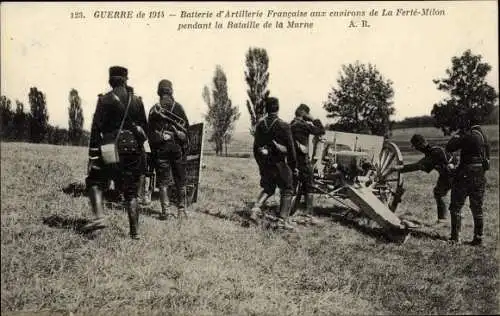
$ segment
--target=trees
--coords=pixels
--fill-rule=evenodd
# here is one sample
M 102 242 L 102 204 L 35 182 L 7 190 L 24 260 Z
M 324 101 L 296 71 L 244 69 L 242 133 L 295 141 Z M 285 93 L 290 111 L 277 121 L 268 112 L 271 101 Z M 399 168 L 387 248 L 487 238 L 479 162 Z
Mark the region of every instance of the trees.
M 391 80 L 385 80 L 373 64 L 361 64 L 357 61 L 355 64 L 343 65 L 338 81 L 337 79 L 338 88 L 332 88 L 324 105 L 325 110 L 329 113 L 327 117 L 338 119 L 333 126 L 336 130 L 343 131 L 361 133 L 370 133 L 376 135 L 386 135 L 390 130 L 390 116 L 395 112 L 392 101 L 394 94 Z
M 212 130 L 212 134 L 209 140 L 210 141 L 215 143 L 216 154 L 221 156 L 225 144 L 226 156 L 227 154 L 227 144 L 230 142 L 232 133 L 234 128 L 234 124 L 239 118 L 240 114 L 237 106 L 232 107 L 232 103 L 228 96 L 227 79 L 225 74 L 221 66 L 217 64 L 213 80 L 212 98 L 210 95 L 210 91 L 208 87 L 204 86 L 202 95 L 204 100 L 208 107 L 208 111 L 205 115 L 205 119 Z
M 393 122 L 392 128 L 395 129 L 411 128 L 420 127 L 434 127 L 435 122 L 433 117 L 429 115 L 420 115 L 422 116 L 407 117 L 400 121 L 397 121 Z
M 35 87 L 31 87 L 29 94 L 29 99 L 31 112 L 30 129 L 30 136 L 31 142 L 38 143 L 42 142 L 45 138 L 48 128 L 48 113 L 47 111 L 45 95 Z
M 448 77 L 432 80 L 436 84 L 438 90 L 443 91 L 449 94 L 448 98 L 433 105 L 431 114 L 435 120 L 435 126 L 442 129 L 445 135 L 449 135 L 452 132 L 459 129 L 461 123 L 480 123 L 485 121 L 493 110 L 498 96 L 494 88 L 486 82 L 486 76 L 491 70 L 491 66 L 485 62 L 481 62 L 482 56 L 472 54 L 471 50 L 467 50 L 459 57 L 452 57 L 452 67 L 445 70 Z
M 29 113 L 25 113 L 24 108 L 24 104 L 18 100 L 16 100 L 16 110 L 14 114 L 13 121 L 15 130 L 15 134 L 14 139 L 18 141 L 29 141 L 29 129 L 30 125 L 31 117 Z
M 83 112 L 81 106 L 81 99 L 78 94 L 78 91 L 72 88 L 69 94 L 69 102 L 70 104 L 68 108 L 69 119 L 68 120 L 68 138 L 70 142 L 74 145 L 82 145 L 83 129 L 83 125 L 84 121 Z
M 11 138 L 12 130 L 13 112 L 11 108 L 11 100 L 9 99 L 5 96 L 1 96 L 0 99 L 0 121 L 1 139 L 9 139 Z
M 269 59 L 266 50 L 261 48 L 250 48 L 246 55 L 246 65 L 247 69 L 245 72 L 245 79 L 249 87 L 247 91 L 249 99 L 246 104 L 248 110 L 251 118 L 252 132 L 257 122 L 264 114 L 265 110 L 264 101 L 268 97 L 270 92 L 267 88 L 269 77 L 268 69 Z

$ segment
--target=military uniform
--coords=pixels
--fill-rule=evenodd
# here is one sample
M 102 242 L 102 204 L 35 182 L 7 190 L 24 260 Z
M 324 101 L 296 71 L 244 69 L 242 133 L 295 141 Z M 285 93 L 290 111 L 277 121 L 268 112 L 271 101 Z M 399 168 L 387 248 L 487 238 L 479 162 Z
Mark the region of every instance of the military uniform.
M 450 207 L 451 221 L 451 241 L 459 241 L 459 237 L 461 225 L 461 210 L 467 197 L 469 197 L 470 208 L 472 212 L 474 224 L 474 238 L 471 244 L 481 244 L 483 232 L 483 209 L 482 209 L 486 183 L 485 172 L 489 167 L 490 147 L 486 136 L 479 126 L 475 125 L 464 132 L 453 136 L 446 145 L 446 149 L 451 152 L 460 150 L 460 163 L 457 169 L 453 184 Z
M 278 104 L 278 100 L 274 98 L 270 98 L 267 102 L 266 107 L 268 113 L 267 117 L 259 122 L 255 130 L 253 152 L 258 165 L 261 179 L 260 184 L 265 195 L 269 196 L 273 195 L 278 186 L 280 190 L 280 217 L 285 219 L 289 216 L 294 189 L 293 188 L 293 174 L 292 170 L 296 171 L 297 165 L 297 160 L 290 125 L 282 120 L 277 116 Z
M 452 155 L 444 150 L 442 147 L 436 146 L 426 145 L 422 150 L 425 156 L 416 163 L 405 165 L 401 171 L 403 173 L 417 171 L 423 171 L 429 174 L 432 170 L 436 170 L 439 174 L 438 180 L 433 190 L 434 197 L 437 205 L 438 220 L 442 220 L 446 219 L 447 212 L 444 198 L 451 189 L 453 176 L 453 171 L 450 165 L 453 161 Z
M 86 182 L 93 210 L 96 216 L 96 220 L 85 227 L 87 229 L 101 228 L 103 213 L 102 194 L 110 180 L 114 180 L 118 188 L 124 195 L 128 211 L 130 227 L 130 234 L 132 238 L 137 238 L 138 223 L 139 215 L 137 209 L 137 194 L 139 186 L 139 179 L 144 170 L 144 158 L 143 144 L 147 138 L 145 133 L 146 125 L 146 117 L 144 107 L 141 98 L 133 94 L 133 89 L 124 85 L 115 86 L 110 92 L 99 95 L 92 123 L 89 148 L 89 157 L 90 161 L 88 174 Z M 117 163 L 107 164 L 103 158 L 102 146 L 111 143 L 116 145 L 119 158 Z M 110 67 L 110 77 L 122 77 L 126 79 L 128 71 L 122 67 Z
M 299 172 L 299 176 L 297 180 L 301 183 L 301 190 L 298 194 L 297 198 L 299 201 L 303 194 L 305 200 L 308 213 L 312 213 L 312 194 L 313 170 L 312 168 L 308 151 L 309 143 L 309 136 L 311 135 L 320 136 L 324 134 L 325 130 L 320 120 L 316 119 L 311 121 L 307 121 L 301 117 L 295 117 L 291 123 L 291 129 L 296 151 L 297 165 Z
M 159 84 L 158 93 L 161 97 L 160 102 L 154 105 L 149 112 L 149 136 L 151 145 L 153 162 L 155 170 L 156 168 L 158 184 L 160 188 L 160 196 L 162 208 L 162 218 L 166 217 L 166 209 L 168 205 L 167 188 L 171 172 L 174 180 L 176 191 L 176 204 L 180 212 L 185 212 L 186 196 L 185 181 L 186 183 L 186 172 L 185 168 L 186 162 L 186 152 L 189 141 L 188 134 L 189 122 L 182 105 L 174 100 L 172 96 L 172 85 L 170 81 L 166 80 L 162 80 Z

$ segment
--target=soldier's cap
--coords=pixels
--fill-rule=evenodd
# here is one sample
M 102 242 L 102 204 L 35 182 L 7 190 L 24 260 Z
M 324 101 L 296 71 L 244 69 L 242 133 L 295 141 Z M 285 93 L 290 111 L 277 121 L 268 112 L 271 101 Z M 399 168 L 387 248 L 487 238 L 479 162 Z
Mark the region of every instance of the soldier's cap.
M 427 145 L 427 143 L 425 139 L 422 135 L 418 134 L 414 134 L 411 139 L 410 141 L 413 146 L 416 147 L 422 147 L 426 145 Z
M 127 79 L 128 77 L 128 69 L 124 67 L 120 66 L 113 66 L 109 68 L 109 76 L 112 77 L 121 77 Z
M 165 94 L 169 94 L 170 96 L 173 92 L 173 89 L 172 82 L 166 79 L 164 79 L 159 82 L 158 87 L 157 94 L 160 96 Z
M 297 108 L 295 112 L 296 115 L 299 115 L 301 111 L 303 111 L 308 114 L 310 113 L 310 107 L 305 104 L 300 104 Z
M 265 108 L 267 113 L 274 113 L 279 111 L 279 101 L 277 98 L 273 97 L 268 97 L 265 102 Z

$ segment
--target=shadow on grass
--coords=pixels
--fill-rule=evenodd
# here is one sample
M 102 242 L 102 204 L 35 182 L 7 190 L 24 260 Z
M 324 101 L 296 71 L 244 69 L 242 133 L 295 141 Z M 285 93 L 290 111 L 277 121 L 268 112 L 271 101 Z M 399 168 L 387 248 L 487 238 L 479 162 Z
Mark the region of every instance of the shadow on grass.
M 74 197 L 88 196 L 88 193 L 86 189 L 85 183 L 77 182 L 73 182 L 62 188 L 63 193 L 70 195 Z M 106 202 L 117 203 L 121 202 L 122 196 L 120 192 L 117 190 L 108 189 L 103 192 L 103 196 Z
M 347 208 L 339 207 L 314 207 L 313 211 L 315 216 L 322 217 L 327 217 L 333 221 L 347 227 L 355 229 L 364 234 L 386 242 L 388 238 L 385 230 L 380 227 L 367 217 L 356 211 Z M 434 232 L 425 231 L 416 229 L 410 229 L 409 232 L 412 237 L 422 239 L 438 240 L 447 241 L 446 237 Z
M 250 217 L 251 213 L 251 210 L 255 202 L 246 201 L 244 203 L 244 207 L 235 210 L 234 213 L 241 222 L 243 226 L 250 226 L 251 223 L 258 224 Z M 273 216 L 277 216 L 279 212 L 279 205 L 265 205 L 261 207 L 262 214 L 261 219 L 267 214 Z M 230 218 L 231 216 L 224 215 L 223 218 Z M 222 216 L 217 216 L 220 217 Z
M 54 214 L 56 215 L 51 215 L 43 218 L 43 223 L 48 226 L 54 228 L 64 229 L 71 230 L 88 238 L 89 239 L 95 239 L 95 232 L 87 232 L 83 230 L 83 227 L 91 221 L 89 220 L 81 218 L 63 216 Z
M 62 189 L 63 193 L 70 195 L 74 197 L 85 196 L 87 196 L 87 193 L 85 183 L 77 182 L 72 182 Z

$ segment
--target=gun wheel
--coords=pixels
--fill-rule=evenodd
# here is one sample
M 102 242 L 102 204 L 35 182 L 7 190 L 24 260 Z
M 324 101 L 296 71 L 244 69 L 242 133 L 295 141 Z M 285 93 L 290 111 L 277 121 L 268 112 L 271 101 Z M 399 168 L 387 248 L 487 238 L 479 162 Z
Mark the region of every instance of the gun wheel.
M 400 150 L 395 143 L 385 140 L 379 156 L 379 161 L 376 167 L 376 171 L 375 182 L 373 186 L 375 195 L 383 202 L 394 212 L 401 200 L 401 196 L 404 191 L 404 183 L 402 175 L 399 171 L 394 169 L 394 167 L 403 166 L 403 157 Z

